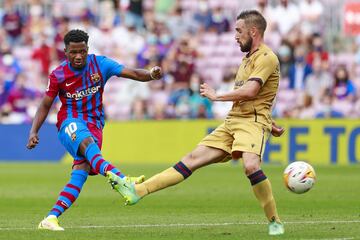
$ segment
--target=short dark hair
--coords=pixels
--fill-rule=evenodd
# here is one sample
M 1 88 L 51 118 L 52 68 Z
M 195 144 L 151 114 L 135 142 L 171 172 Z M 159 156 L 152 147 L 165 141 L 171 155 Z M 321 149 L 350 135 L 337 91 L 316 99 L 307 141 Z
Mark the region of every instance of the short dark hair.
M 67 46 L 71 43 L 69 42 L 77 42 L 75 43 L 83 42 L 88 43 L 89 36 L 88 35 L 85 31 L 77 29 L 73 29 L 75 30 L 71 30 L 64 36 L 64 40 L 65 46 Z
M 267 23 L 265 19 L 261 13 L 256 10 L 244 10 L 246 11 L 243 11 L 237 16 L 237 20 L 242 19 L 244 20 L 246 25 L 252 25 L 256 27 L 260 32 L 263 35 L 266 29 L 267 25 Z

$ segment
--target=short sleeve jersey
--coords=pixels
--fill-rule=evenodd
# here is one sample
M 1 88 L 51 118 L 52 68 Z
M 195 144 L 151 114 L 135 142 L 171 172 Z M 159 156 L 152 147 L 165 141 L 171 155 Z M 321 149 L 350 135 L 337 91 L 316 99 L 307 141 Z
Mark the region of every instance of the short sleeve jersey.
M 101 129 L 105 125 L 104 118 L 103 100 L 102 98 L 105 85 L 111 76 L 120 76 L 123 69 L 123 65 L 116 62 L 115 61 L 104 56 L 98 56 L 90 53 L 87 58 L 87 62 L 83 69 L 74 69 L 67 60 L 65 61 L 53 71 L 49 76 L 49 82 L 46 90 L 46 94 L 51 97 L 55 97 L 58 95 L 62 104 L 57 116 L 57 127 L 59 128 L 64 120 L 68 118 L 77 118 L 94 124 Z
M 264 44 L 261 44 L 258 49 L 249 56 L 248 55 L 243 58 L 235 79 L 235 85 L 234 89 L 239 89 L 248 81 L 257 81 L 261 86 L 260 90 L 255 98 L 250 100 L 236 101 L 234 102 L 231 110 L 229 113 L 229 117 L 237 117 L 251 119 L 257 122 L 260 122 L 266 125 L 270 126 L 271 122 L 271 110 L 278 88 L 280 75 L 278 58 L 271 49 Z

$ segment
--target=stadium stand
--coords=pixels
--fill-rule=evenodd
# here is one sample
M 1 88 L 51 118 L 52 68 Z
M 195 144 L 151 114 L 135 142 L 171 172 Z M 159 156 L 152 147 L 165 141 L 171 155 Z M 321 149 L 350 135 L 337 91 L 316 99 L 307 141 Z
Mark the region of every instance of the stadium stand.
M 108 119 L 115 120 L 142 119 L 158 119 L 223 118 L 230 108 L 229 104 L 213 104 L 199 97 L 197 91 L 201 82 L 208 82 L 221 91 L 231 88 L 231 79 L 234 75 L 243 55 L 234 39 L 233 23 L 241 9 L 254 8 L 262 12 L 268 20 L 268 27 L 265 40 L 279 56 L 282 76 L 276 105 L 273 113 L 275 117 L 290 118 L 345 117 L 354 118 L 359 117 L 360 99 L 360 74 L 360 39 L 345 37 L 341 27 L 342 17 L 338 10 L 340 1 L 302 0 L 298 1 L 278 0 L 269 1 L 265 0 L 250 1 L 222 0 L 221 5 L 215 0 L 142 0 L 110 1 L 84 0 L 75 1 L 47 0 L 15 1 L 1 0 L 0 8 L 0 123 L 23 123 L 30 122 L 47 83 L 47 76 L 52 68 L 64 60 L 62 38 L 68 29 L 77 28 L 85 29 L 90 35 L 90 52 L 106 55 L 131 67 L 149 67 L 160 63 L 166 75 L 162 81 L 154 83 L 139 83 L 118 79 L 109 80 L 105 95 L 105 110 Z M 55 122 L 56 103 L 53 112 L 48 119 L 49 122 Z

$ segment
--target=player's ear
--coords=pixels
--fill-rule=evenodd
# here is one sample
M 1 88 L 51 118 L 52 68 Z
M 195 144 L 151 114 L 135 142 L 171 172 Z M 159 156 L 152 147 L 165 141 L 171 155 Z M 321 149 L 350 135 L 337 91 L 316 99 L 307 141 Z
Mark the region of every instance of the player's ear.
M 250 34 L 251 32 L 251 37 L 255 37 L 256 33 L 257 30 L 255 26 L 253 26 L 252 28 L 251 26 Z

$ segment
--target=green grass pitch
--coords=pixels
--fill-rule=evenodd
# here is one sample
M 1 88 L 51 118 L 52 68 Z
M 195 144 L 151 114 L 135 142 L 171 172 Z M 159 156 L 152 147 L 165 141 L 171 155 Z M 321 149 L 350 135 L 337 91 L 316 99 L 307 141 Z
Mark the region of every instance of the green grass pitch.
M 123 206 L 123 201 L 117 193 L 111 190 L 105 178 L 101 176 L 89 177 L 79 198 L 71 209 L 59 219 L 66 232 L 53 232 L 36 230 L 37 225 L 47 213 L 54 203 L 59 192 L 68 180 L 71 165 L 62 164 L 0 163 L 0 239 L 8 240 L 35 239 L 139 239 L 254 239 L 300 239 L 305 240 L 316 239 L 339 240 L 360 239 L 360 165 L 344 167 L 331 166 L 325 167 L 315 167 L 318 179 L 314 188 L 306 194 L 298 195 L 291 193 L 283 186 L 282 173 L 284 167 L 264 165 L 263 169 L 271 180 L 280 215 L 285 223 L 286 231 L 285 236 L 269 237 L 265 218 L 261 209 L 254 197 L 248 181 L 239 165 L 235 166 L 228 163 L 210 166 L 197 172 L 186 181 L 174 187 L 156 193 L 142 200 L 139 204 L 129 207 Z M 168 167 L 163 165 L 126 165 L 116 164 L 123 171 L 132 175 L 144 174 L 148 177 Z

